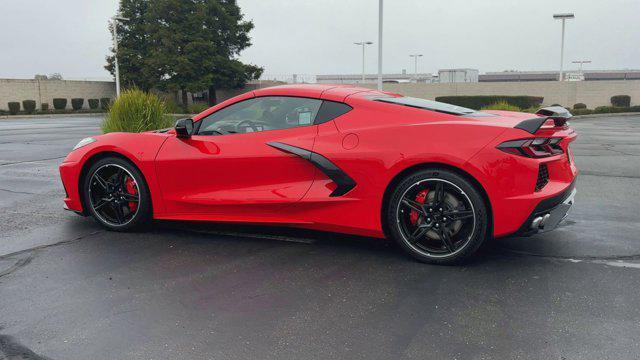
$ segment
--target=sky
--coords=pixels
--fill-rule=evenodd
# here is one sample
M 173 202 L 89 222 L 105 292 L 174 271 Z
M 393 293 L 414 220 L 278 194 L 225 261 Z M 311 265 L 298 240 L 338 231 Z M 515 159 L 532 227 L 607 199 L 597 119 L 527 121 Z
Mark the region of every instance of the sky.
M 577 18 L 567 21 L 565 45 L 565 69 L 574 69 L 573 60 L 592 60 L 584 69 L 640 69 L 640 0 L 384 0 L 383 69 L 384 73 L 414 72 L 414 64 L 408 54 L 421 53 L 417 71 L 434 73 L 443 68 L 476 68 L 481 72 L 509 70 L 555 70 L 559 68 L 561 23 L 551 17 L 554 12 L 573 12 Z M 266 78 L 292 75 L 361 73 L 361 48 L 352 43 L 359 41 L 373 41 L 375 45 L 367 46 L 366 71 L 374 74 L 377 70 L 378 0 L 237 0 L 247 20 L 253 20 L 255 27 L 251 34 L 253 45 L 239 56 L 242 61 L 264 67 Z M 110 79 L 109 73 L 103 67 L 112 42 L 106 24 L 117 8 L 118 0 L 0 0 L 0 78 L 32 78 L 36 74 L 60 73 L 67 79 Z

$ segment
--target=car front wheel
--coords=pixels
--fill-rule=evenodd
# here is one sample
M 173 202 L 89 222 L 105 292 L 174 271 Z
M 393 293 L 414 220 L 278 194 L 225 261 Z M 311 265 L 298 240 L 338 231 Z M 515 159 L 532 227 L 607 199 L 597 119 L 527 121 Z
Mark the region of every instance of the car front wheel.
M 473 184 L 463 177 L 451 171 L 442 169 L 429 169 L 412 173 L 399 182 L 391 196 L 386 216 L 389 233 L 407 254 L 422 262 L 441 264 L 454 264 L 465 260 L 477 250 L 487 237 L 488 215 L 482 196 Z
M 84 203 L 91 215 L 103 226 L 109 230 L 118 231 L 124 231 L 134 229 L 138 229 L 147 224 L 151 217 L 151 207 L 149 191 L 143 176 L 139 170 L 129 162 L 123 159 L 114 157 L 108 157 L 95 162 L 90 168 L 84 180 L 83 193 Z

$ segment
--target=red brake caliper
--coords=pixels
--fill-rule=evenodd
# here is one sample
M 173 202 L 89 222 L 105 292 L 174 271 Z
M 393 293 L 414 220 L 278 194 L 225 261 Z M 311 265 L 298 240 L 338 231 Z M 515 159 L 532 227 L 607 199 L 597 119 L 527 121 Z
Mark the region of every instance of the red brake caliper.
M 424 204 L 426 200 L 428 192 L 428 190 L 427 189 L 420 191 L 416 196 L 415 201 L 419 203 Z M 410 215 L 410 222 L 414 225 L 416 224 L 419 218 L 419 215 L 417 211 L 413 210 L 411 210 Z
M 136 195 L 138 194 L 138 190 L 136 184 L 131 177 L 127 177 L 125 181 L 125 186 L 127 194 Z M 136 202 L 130 201 L 128 204 L 129 208 L 131 212 L 135 212 L 137 209 L 138 203 Z

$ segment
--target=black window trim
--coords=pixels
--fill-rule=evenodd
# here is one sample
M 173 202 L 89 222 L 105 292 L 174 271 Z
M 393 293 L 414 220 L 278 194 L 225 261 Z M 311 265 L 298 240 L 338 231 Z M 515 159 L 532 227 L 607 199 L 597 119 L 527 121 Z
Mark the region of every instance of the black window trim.
M 371 100 L 384 103 L 389 104 L 407 107 L 430 111 L 451 115 L 463 117 L 472 117 L 482 115 L 483 113 L 474 109 L 470 109 L 455 105 L 444 103 L 445 104 L 471 110 L 471 112 L 465 113 L 444 110 L 414 105 L 388 100 L 398 98 L 391 96 L 376 96 L 371 98 Z M 404 95 L 400 98 L 405 97 Z

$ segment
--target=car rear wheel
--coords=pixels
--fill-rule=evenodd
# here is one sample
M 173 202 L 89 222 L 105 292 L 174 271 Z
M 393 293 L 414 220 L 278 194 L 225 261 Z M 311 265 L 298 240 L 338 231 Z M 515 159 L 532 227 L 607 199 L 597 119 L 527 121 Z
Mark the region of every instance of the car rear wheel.
M 391 236 L 407 254 L 422 262 L 441 264 L 451 264 L 458 263 L 466 259 L 478 249 L 487 236 L 488 218 L 486 207 L 482 197 L 474 185 L 463 177 L 451 171 L 440 169 L 427 169 L 410 174 L 398 183 L 391 196 L 386 215 L 387 227 Z
M 90 168 L 84 180 L 83 193 L 84 203 L 90 214 L 103 226 L 109 230 L 118 231 L 125 231 L 135 229 L 139 229 L 148 223 L 151 217 L 151 207 L 149 190 L 140 171 L 126 160 L 114 157 L 108 157 L 95 162 Z

